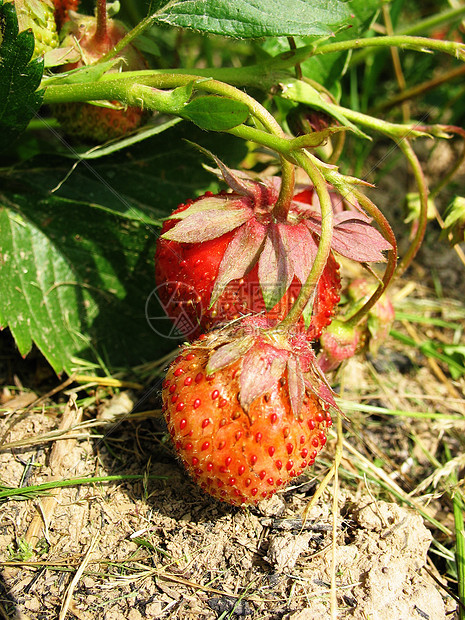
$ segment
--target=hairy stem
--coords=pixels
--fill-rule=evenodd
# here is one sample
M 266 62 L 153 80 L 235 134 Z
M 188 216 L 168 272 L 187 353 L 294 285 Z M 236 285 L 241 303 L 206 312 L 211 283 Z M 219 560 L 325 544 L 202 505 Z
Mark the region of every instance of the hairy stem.
M 333 210 L 330 196 L 327 188 L 325 179 L 315 162 L 315 158 L 311 155 L 305 152 L 295 152 L 293 156 L 298 165 L 303 168 L 309 177 L 313 184 L 320 202 L 321 212 L 321 235 L 317 251 L 314 262 L 307 280 L 303 285 L 296 300 L 290 310 L 288 314 L 278 326 L 279 329 L 288 329 L 297 323 L 302 315 L 307 305 L 313 296 L 328 259 L 331 249 L 333 225 Z
M 349 187 L 341 181 L 340 175 L 334 170 L 325 171 L 325 175 L 328 181 L 344 196 L 348 198 L 353 197 L 377 223 L 385 239 L 391 244 L 392 248 L 388 253 L 387 265 L 381 282 L 373 294 L 357 311 L 357 312 L 344 322 L 349 326 L 356 326 L 364 317 L 379 299 L 385 290 L 395 274 L 397 259 L 397 244 L 395 236 L 390 224 L 375 204 L 356 187 Z
M 292 199 L 294 195 L 295 179 L 295 170 L 294 165 L 289 162 L 286 158 L 281 156 L 281 182 L 279 195 L 276 203 L 273 209 L 272 213 L 276 220 L 286 222 Z
M 106 39 L 107 35 L 107 13 L 106 0 L 97 0 L 97 16 L 96 31 L 94 37 L 94 41 L 98 44 L 102 42 Z
M 410 265 L 418 251 L 424 238 L 427 222 L 428 200 L 428 191 L 425 178 L 419 161 L 409 141 L 407 140 L 398 141 L 398 146 L 402 151 L 412 167 L 419 192 L 420 204 L 420 211 L 417 229 L 415 236 L 408 250 L 398 265 L 396 272 L 396 277 L 401 277 Z
M 406 28 L 401 29 L 394 33 L 397 35 L 413 35 L 424 34 L 445 23 L 451 22 L 464 15 L 465 15 L 465 5 L 457 8 L 448 9 L 440 13 L 436 13 L 424 19 L 408 25 Z M 357 65 L 366 60 L 366 59 L 373 51 L 369 49 L 364 49 L 354 54 L 351 60 L 351 65 L 353 66 Z
M 148 16 L 137 24 L 131 31 L 126 34 L 124 38 L 117 43 L 106 55 L 102 57 L 101 61 L 106 61 L 118 56 L 126 46 L 139 36 L 146 30 L 152 26 L 163 13 L 169 10 L 170 6 L 175 3 L 176 0 L 171 0 L 166 4 L 160 10 Z
M 322 45 L 314 50 L 312 56 L 370 47 L 394 47 L 404 49 L 410 49 L 415 51 L 424 52 L 436 51 L 446 53 L 455 57 L 461 60 L 465 60 L 465 44 L 452 41 L 444 41 L 423 37 L 419 37 L 404 35 L 393 35 L 391 36 L 380 36 L 355 39 Z M 303 48 L 299 48 L 298 52 L 302 52 Z

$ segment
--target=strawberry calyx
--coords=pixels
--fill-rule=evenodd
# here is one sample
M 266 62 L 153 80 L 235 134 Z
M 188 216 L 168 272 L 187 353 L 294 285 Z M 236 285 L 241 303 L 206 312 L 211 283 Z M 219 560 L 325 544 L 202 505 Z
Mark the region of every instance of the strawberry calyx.
M 303 333 L 299 331 L 291 332 L 280 330 L 278 326 L 274 328 L 264 316 L 247 316 L 239 322 L 211 332 L 190 347 L 209 350 L 209 360 L 205 372 L 210 376 L 239 361 L 240 374 L 238 399 L 244 411 L 248 411 L 251 405 L 255 400 L 269 391 L 278 381 L 287 376 L 289 399 L 294 418 L 299 420 L 306 390 L 310 391 L 325 404 L 338 409 L 330 386 L 318 365 L 314 351 Z
M 97 6 L 97 17 L 78 13 L 72 10 L 68 10 L 67 19 L 60 33 L 62 47 L 72 47 L 79 56 L 79 61 L 65 66 L 65 71 L 96 63 L 118 43 L 128 32 L 127 27 L 120 21 L 107 16 L 106 4 L 105 0 L 100 0 Z M 146 63 L 142 56 L 132 45 L 127 45 L 117 58 L 125 60 L 113 66 L 110 72 L 132 70 L 139 70 L 146 69 Z
M 275 218 L 274 207 L 279 195 L 281 179 L 275 176 L 265 178 L 255 177 L 244 172 L 230 169 L 215 156 L 210 154 L 219 168 L 213 171 L 228 184 L 230 191 L 217 195 L 200 197 L 186 209 L 169 217 L 176 223 L 162 235 L 163 239 L 181 243 L 200 244 L 233 232 L 220 263 L 210 299 L 210 307 L 216 302 L 231 281 L 240 279 L 257 265 L 259 283 L 266 309 L 270 310 L 284 297 L 295 277 L 304 286 L 312 268 L 321 235 L 321 211 L 317 195 L 312 186 L 303 187 L 295 194 L 285 219 Z M 371 219 L 358 204 L 341 207 L 342 199 L 334 190 L 330 190 L 333 203 L 334 223 L 332 249 L 343 256 L 362 263 L 386 261 L 383 252 L 392 249 L 392 245 L 371 224 Z

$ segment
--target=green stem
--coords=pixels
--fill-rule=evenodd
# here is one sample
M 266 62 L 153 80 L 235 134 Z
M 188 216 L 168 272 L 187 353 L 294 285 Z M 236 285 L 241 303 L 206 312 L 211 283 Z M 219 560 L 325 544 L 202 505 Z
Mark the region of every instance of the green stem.
M 398 123 L 392 123 L 342 106 L 331 104 L 332 107 L 342 114 L 349 120 L 354 122 L 362 126 L 384 134 L 393 139 L 403 139 L 409 137 L 426 137 L 430 135 L 423 126 L 415 123 L 402 124 Z
M 298 322 L 310 300 L 313 296 L 328 259 L 331 249 L 333 225 L 333 210 L 330 196 L 327 188 L 325 179 L 315 162 L 315 158 L 308 153 L 302 152 L 294 152 L 293 156 L 298 165 L 306 172 L 314 186 L 320 202 L 321 212 L 321 234 L 317 252 L 309 275 L 302 287 L 296 300 L 287 315 L 276 328 L 280 330 L 288 330 Z
M 421 52 L 437 51 L 449 54 L 461 60 L 465 60 L 465 44 L 451 41 L 444 41 L 422 37 L 417 37 L 405 35 L 393 35 L 391 36 L 380 36 L 363 38 L 337 42 L 323 45 L 315 49 L 309 55 L 314 56 L 370 47 L 394 47 L 404 49 L 409 49 Z M 304 48 L 299 48 L 298 52 L 303 53 Z
M 458 591 L 460 603 L 459 614 L 459 620 L 465 620 L 465 529 L 464 518 L 465 506 L 459 494 L 458 494 L 453 497 L 453 509 L 456 539 L 456 553 L 455 551 L 458 581 Z
M 419 192 L 420 204 L 420 211 L 417 230 L 414 238 L 408 250 L 398 265 L 396 273 L 396 277 L 401 277 L 410 265 L 417 253 L 423 240 L 427 223 L 428 199 L 428 191 L 423 171 L 416 155 L 408 139 L 396 142 L 402 151 L 412 167 Z
M 456 541 L 455 539 L 455 557 L 457 572 L 459 607 L 458 612 L 459 616 L 459 620 L 465 620 L 465 525 L 464 521 L 465 505 L 462 494 L 460 490 L 459 483 L 455 470 L 453 470 L 449 477 L 450 482 L 456 488 L 449 493 L 452 499 Z M 449 462 L 452 457 L 449 446 L 444 443 L 445 456 Z
M 281 162 L 281 182 L 279 195 L 272 212 L 273 215 L 276 220 L 283 222 L 287 221 L 287 219 L 291 203 L 294 195 L 295 179 L 295 167 L 284 157 L 280 154 Z
M 100 60 L 104 62 L 120 55 L 124 48 L 154 24 L 160 16 L 168 10 L 172 4 L 173 4 L 178 0 L 171 0 L 158 11 L 142 20 L 130 31 L 106 54 Z
M 243 91 L 229 84 L 212 79 L 199 79 L 197 75 L 171 73 L 144 74 L 144 83 L 135 83 L 132 76 L 122 79 L 121 75 L 114 80 L 112 73 L 107 79 L 92 83 L 60 84 L 51 85 L 46 88 L 44 96 L 44 103 L 57 103 L 65 101 L 86 101 L 115 99 L 127 105 L 153 109 L 163 113 L 174 114 L 182 117 L 185 100 L 177 100 L 170 91 L 162 90 L 192 85 L 197 89 L 232 99 L 245 104 L 254 118 L 264 127 L 269 134 L 276 138 L 276 145 L 280 139 L 283 146 L 288 143 L 284 132 L 278 122 L 260 103 Z M 282 171 L 280 192 L 273 213 L 277 220 L 285 221 L 293 198 L 295 173 L 293 164 L 280 153 L 281 149 L 277 149 L 281 160 Z
M 375 204 L 356 187 L 349 187 L 341 181 L 341 178 L 338 172 L 331 170 L 326 170 L 325 175 L 326 179 L 338 190 L 340 194 L 349 198 L 352 196 L 367 212 L 375 221 L 378 225 L 385 239 L 392 245 L 392 249 L 388 253 L 387 265 L 383 276 L 382 281 L 372 295 L 354 314 L 343 322 L 349 326 L 355 327 L 360 322 L 379 299 L 386 289 L 395 272 L 397 259 L 397 244 L 395 236 L 391 227 L 387 220 Z
M 435 14 L 431 16 L 406 27 L 395 32 L 396 35 L 414 35 L 423 34 L 442 24 L 453 21 L 465 14 L 465 7 L 463 6 L 453 9 L 449 9 L 440 13 Z M 354 54 L 351 60 L 351 65 L 354 66 L 359 64 L 364 61 L 371 52 L 368 48 L 364 50 Z
M 267 92 L 277 82 L 290 77 L 290 73 L 275 72 L 269 60 L 266 64 L 240 67 L 196 68 L 170 68 L 168 72 L 172 75 L 188 75 L 196 78 L 213 79 L 240 87 L 255 87 Z M 145 69 L 147 70 L 129 71 L 114 73 L 108 72 L 100 77 L 100 81 L 128 80 L 130 77 L 134 83 L 147 84 L 150 78 L 167 74 L 167 69 Z M 45 88 L 51 85 L 69 82 L 66 74 L 56 74 L 52 76 L 44 75 L 40 88 Z M 78 78 L 79 74 L 77 70 L 73 73 Z M 103 62 L 102 58 L 99 62 Z

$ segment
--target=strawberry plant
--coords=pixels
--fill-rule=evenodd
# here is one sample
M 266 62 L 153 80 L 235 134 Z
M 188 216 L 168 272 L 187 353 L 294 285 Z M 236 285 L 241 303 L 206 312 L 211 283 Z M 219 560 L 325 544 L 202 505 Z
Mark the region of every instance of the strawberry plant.
M 39 351 L 54 373 L 76 379 L 130 372 L 136 365 L 161 360 L 169 366 L 157 375 L 158 396 L 174 450 L 195 482 L 212 497 L 237 506 L 251 505 L 280 491 L 321 457 L 335 416 L 339 440 L 336 462 L 329 471 L 335 475 L 342 451 L 341 414 L 332 388 L 343 360 L 365 351 L 375 360 L 395 318 L 389 288 L 409 270 L 423 243 L 429 219 L 442 229 L 441 240 L 461 251 L 465 223 L 463 190 L 453 180 L 465 160 L 463 88 L 456 80 L 465 73 L 464 8 L 439 6 L 436 12 L 412 2 L 372 0 L 161 0 L 107 4 L 105 0 L 0 0 L 0 329 L 8 330 L 22 356 Z M 405 219 L 398 214 L 403 205 L 385 204 L 375 182 L 390 174 L 393 157 L 401 159 L 410 179 Z M 436 360 L 448 363 L 454 380 L 464 376 L 459 342 L 430 346 L 394 331 L 393 335 Z M 425 152 L 447 142 L 454 155 L 430 188 Z M 457 578 L 463 594 L 463 561 Z
M 263 339 L 302 333 L 325 369 L 331 369 L 363 346 L 362 324 L 375 321 L 374 310 L 390 281 L 407 270 L 423 239 L 428 214 L 427 185 L 411 140 L 431 136 L 441 139 L 464 135 L 458 126 L 383 118 L 346 104 L 343 86 L 346 74 L 356 75 L 356 50 L 397 48 L 452 56 L 460 64 L 465 58 L 462 42 L 402 34 L 376 35 L 370 28 L 379 16 L 380 3 L 307 0 L 268 1 L 261 12 L 248 2 L 173 1 L 157 5 L 152 13 L 134 20 L 142 8 L 134 1 L 128 26 L 110 16 L 105 0 L 97 1 L 93 17 L 87 5 L 57 3 L 54 8 L 60 31 L 46 42 L 38 27 L 53 16 L 52 4 L 24 1 L 1 3 L 2 25 L 0 85 L 8 103 L 2 109 L 2 202 L 0 224 L 2 242 L 0 324 L 9 328 L 23 356 L 36 344 L 57 373 L 99 367 L 105 372 L 170 350 L 170 338 L 156 338 L 148 328 L 162 329 L 164 313 L 176 324 L 178 336 L 192 338 L 251 314 L 267 318 Z M 351 174 L 344 158 L 344 142 L 367 143 L 375 133 L 390 138 L 410 163 L 418 188 L 418 204 L 409 245 L 397 265 L 397 244 L 387 218 L 368 196 L 369 183 Z M 361 262 L 379 281 L 348 308 L 337 313 L 341 285 L 338 260 Z M 198 61 L 189 61 L 190 49 L 197 49 Z M 182 34 L 179 50 L 173 43 L 176 33 Z M 460 15 L 445 13 L 444 24 Z M 224 63 L 206 62 L 219 54 Z M 386 263 L 382 272 L 375 263 Z
M 203 311 L 191 307 L 189 319 L 199 332 L 238 314 L 226 307 L 229 293 L 238 297 L 239 312 L 270 312 L 282 320 L 288 311 L 302 315 L 312 341 L 330 321 L 339 295 L 338 254 L 363 262 L 389 259 L 381 284 L 357 315 L 360 320 L 381 294 L 394 273 L 395 247 L 386 219 L 363 192 L 365 182 L 351 176 L 341 156 L 344 141 L 368 142 L 369 134 L 385 135 L 397 143 L 412 167 L 418 183 L 420 207 L 415 236 L 401 260 L 397 275 L 407 268 L 421 243 L 426 223 L 426 186 L 411 140 L 427 135 L 443 139 L 461 132 L 456 126 L 387 120 L 348 106 L 342 87 L 355 50 L 399 48 L 450 56 L 460 63 L 464 54 L 462 43 L 407 34 L 379 36 L 369 29 L 378 15 L 379 3 L 305 1 L 272 2 L 259 12 L 247 2 L 159 2 L 150 15 L 142 16 L 143 6 L 132 2 L 124 29 L 106 15 L 105 1 L 95 7 L 58 4 L 60 47 L 34 51 L 34 30 L 17 28 L 23 3 L 2 3 L 2 59 L 0 81 L 5 105 L 1 112 L 2 182 L 1 238 L 2 242 L 0 323 L 10 329 L 23 356 L 36 344 L 58 374 L 96 365 L 106 370 L 152 358 L 154 349 L 167 352 L 170 341 L 148 339 L 146 313 L 163 321 L 163 308 L 146 304 L 153 287 L 154 240 L 163 222 L 178 205 L 194 199 L 177 226 L 166 220 L 158 253 L 178 243 L 180 260 L 195 245 L 224 244 L 210 267 L 210 284 L 197 292 Z M 232 190 L 220 195 L 223 186 L 203 168 L 208 156 L 198 154 L 185 138 L 214 153 Z M 197 274 L 173 275 L 174 265 L 157 261 L 158 284 L 167 276 L 198 289 Z M 235 211 L 235 224 L 217 224 L 221 211 L 227 220 L 227 203 Z M 229 173 L 248 153 L 249 173 Z M 210 208 L 213 197 L 199 201 L 195 198 L 211 188 L 221 208 Z M 199 230 L 187 243 L 181 227 L 190 223 Z M 176 317 L 162 289 L 155 297 Z M 266 161 L 274 166 L 274 174 L 256 175 Z M 207 47 L 225 62 L 208 62 Z M 291 306 L 308 283 L 308 288 L 294 311 Z M 38 1 L 24 4 L 38 15 Z M 301 241 L 308 244 L 308 252 L 298 253 Z M 198 50 L 198 59 L 190 61 L 190 49 Z M 446 24 L 460 13 L 441 17 Z M 176 33 L 183 34 L 179 48 L 175 44 Z M 111 136 L 119 136 L 107 145 L 100 142 Z M 204 215 L 196 209 L 202 204 L 207 205 Z M 131 61 L 135 53 L 144 61 Z

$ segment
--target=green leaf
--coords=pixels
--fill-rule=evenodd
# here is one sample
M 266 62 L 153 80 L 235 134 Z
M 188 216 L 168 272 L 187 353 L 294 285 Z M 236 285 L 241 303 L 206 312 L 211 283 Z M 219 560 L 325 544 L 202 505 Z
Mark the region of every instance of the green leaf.
M 194 99 L 183 108 L 182 115 L 203 129 L 211 131 L 225 131 L 237 126 L 245 122 L 249 115 L 249 109 L 245 104 L 226 98 L 214 96 L 201 96 Z
M 18 32 L 18 23 L 13 3 L 4 4 L 0 1 L 0 125 L 0 151 L 9 146 L 26 127 L 29 121 L 35 114 L 41 105 L 42 95 L 37 89 L 40 83 L 43 71 L 43 61 L 39 58 L 30 63 L 34 48 L 34 37 L 31 31 Z
M 104 73 L 108 71 L 117 64 L 122 62 L 120 59 L 112 59 L 105 62 L 100 62 L 94 65 L 84 66 L 69 71 L 63 74 L 52 75 L 44 78 L 44 83 L 46 86 L 55 85 L 61 85 L 79 83 L 92 83 L 98 81 Z M 60 52 L 60 48 L 57 48 L 56 52 Z
M 283 98 L 291 100 L 295 102 L 306 104 L 313 108 L 320 110 L 332 116 L 343 125 L 350 128 L 358 137 L 370 138 L 343 115 L 336 105 L 332 104 L 322 97 L 318 91 L 311 85 L 301 80 L 293 79 L 288 79 L 281 94 Z
M 465 374 L 465 345 L 459 345 L 454 344 L 450 345 L 443 345 L 443 349 L 445 354 L 451 358 L 455 362 L 449 366 L 452 378 L 455 380 L 457 380 Z
M 158 357 L 172 348 L 174 343 L 162 310 L 155 303 L 154 252 L 160 223 L 178 204 L 208 189 L 217 189 L 217 182 L 203 169 L 201 157 L 183 142 L 188 135 L 236 165 L 245 155 L 244 142 L 226 135 L 206 134 L 187 123 L 182 124 L 121 152 L 89 162 L 83 162 L 69 174 L 72 166 L 70 159 L 58 156 L 38 156 L 20 166 L 8 170 L 0 180 L 0 327 L 9 326 L 21 353 L 26 355 L 34 342 L 56 371 L 72 372 L 77 358 L 111 368 L 134 365 Z M 149 319 L 145 309 L 150 299 Z
M 320 84 L 332 92 L 335 97 L 339 100 L 341 85 L 340 79 L 345 73 L 350 52 L 344 52 L 311 56 L 300 64 L 303 75 Z M 380 0 L 352 0 L 346 4 L 350 10 L 350 18 L 345 25 L 351 27 L 343 27 L 331 38 L 330 43 L 350 39 L 364 35 L 378 12 L 382 3 Z M 269 38 L 263 42 L 262 47 L 267 53 L 274 56 L 289 51 L 289 41 L 284 38 Z M 304 36 L 295 38 L 295 43 L 298 48 L 312 44 L 324 46 L 327 37 L 319 40 L 315 37 Z
M 157 16 L 158 21 L 174 26 L 239 38 L 259 38 L 269 36 L 311 35 L 321 35 L 330 34 L 335 26 L 348 19 L 349 11 L 346 4 L 338 0 L 179 0 L 166 5 L 165 10 Z
M 64 371 L 72 373 L 76 357 L 98 361 L 103 358 L 105 365 L 135 363 L 148 359 L 162 348 L 145 315 L 145 306 L 154 287 L 153 264 L 156 236 L 152 228 L 140 222 L 124 220 L 109 213 L 99 212 L 89 207 L 56 198 L 47 200 L 33 194 L 22 196 L 5 194 L 0 207 L 0 235 L 2 239 L 2 259 L 0 267 L 0 325 L 9 327 L 22 354 L 27 355 L 34 341 L 57 373 Z M 173 344 L 166 341 L 165 349 Z

